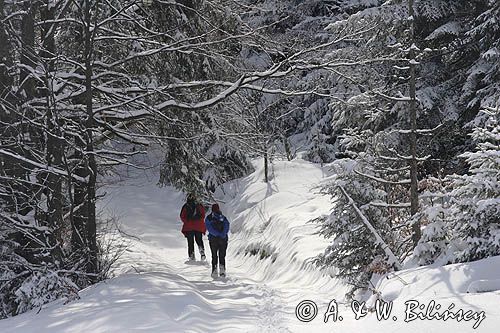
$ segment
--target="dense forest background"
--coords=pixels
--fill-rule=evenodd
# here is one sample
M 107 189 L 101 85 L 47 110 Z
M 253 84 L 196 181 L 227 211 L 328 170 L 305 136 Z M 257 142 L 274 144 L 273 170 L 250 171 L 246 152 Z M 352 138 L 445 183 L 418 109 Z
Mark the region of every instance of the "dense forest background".
M 208 199 L 218 185 L 251 172 L 251 158 L 262 157 L 267 168 L 264 181 L 272 181 L 272 160 L 299 156 L 334 169 L 336 176 L 321 190 L 332 195 L 332 214 L 317 218 L 322 234 L 333 242 L 316 261 L 322 267 L 335 266 L 339 277 L 353 285 L 353 291 L 366 287 L 372 275 L 397 270 L 409 263 L 421 265 L 469 261 L 500 254 L 500 2 L 493 0 L 331 0 L 327 1 L 271 0 L 182 0 L 170 1 L 66 0 L 0 1 L 0 318 L 15 315 L 60 297 L 77 297 L 77 291 L 106 277 L 114 257 L 102 236 L 108 221 L 101 221 L 96 206 L 101 177 L 114 173 L 122 165 L 140 168 L 135 159 L 153 144 L 164 152 L 159 184 L 170 184 L 183 191 L 195 191 Z

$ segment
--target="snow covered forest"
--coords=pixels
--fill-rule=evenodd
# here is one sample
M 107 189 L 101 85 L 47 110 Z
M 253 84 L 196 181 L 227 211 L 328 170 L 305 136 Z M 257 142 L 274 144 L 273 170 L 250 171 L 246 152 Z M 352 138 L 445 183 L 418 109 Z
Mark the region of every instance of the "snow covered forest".
M 276 162 L 306 160 L 332 172 L 315 190 L 328 198 L 328 211 L 300 222 L 315 224 L 327 243 L 313 258 L 315 268 L 348 285 L 347 298 L 354 298 L 371 287 L 372 278 L 411 267 L 465 263 L 500 255 L 500 0 L 25 0 L 0 0 L 0 319 L 15 316 L 58 299 L 76 300 L 79 291 L 111 276 L 113 266 L 125 249 L 107 236 L 117 221 L 101 214 L 97 204 L 107 196 L 101 189 L 112 179 L 123 178 L 123 169 L 147 170 L 142 160 L 153 149 L 161 154 L 158 177 L 151 182 L 185 193 L 197 191 L 207 205 L 214 201 L 224 184 L 254 173 L 257 161 L 262 164 L 263 176 L 255 182 L 273 183 Z M 272 257 L 269 249 L 253 249 L 262 258 Z

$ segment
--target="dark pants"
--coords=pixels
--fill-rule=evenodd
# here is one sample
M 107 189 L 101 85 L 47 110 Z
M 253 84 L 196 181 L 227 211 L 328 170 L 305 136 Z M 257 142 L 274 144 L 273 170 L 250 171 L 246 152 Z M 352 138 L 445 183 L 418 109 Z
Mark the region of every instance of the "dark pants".
M 199 248 L 203 249 L 204 251 L 204 246 L 202 238 L 202 232 L 196 231 L 188 231 L 184 233 L 186 237 L 188 242 L 188 255 L 189 257 L 194 256 L 194 242 L 195 240 Z
M 212 269 L 216 269 L 218 262 L 221 266 L 225 266 L 225 260 L 226 252 L 228 244 L 228 240 L 226 237 L 225 239 L 217 237 L 212 237 L 209 241 L 211 251 L 212 255 Z

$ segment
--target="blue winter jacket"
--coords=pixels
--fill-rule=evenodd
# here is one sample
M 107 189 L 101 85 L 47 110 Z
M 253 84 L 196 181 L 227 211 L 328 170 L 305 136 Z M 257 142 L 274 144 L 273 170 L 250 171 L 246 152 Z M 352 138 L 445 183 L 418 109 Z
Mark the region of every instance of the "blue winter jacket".
M 208 238 L 211 239 L 215 237 L 219 237 L 227 240 L 230 224 L 226 217 L 220 213 L 215 213 L 213 212 L 205 218 L 205 224 L 207 229 L 209 233 Z M 217 219 L 223 221 L 223 231 L 221 232 L 215 229 L 212 223 L 212 221 Z

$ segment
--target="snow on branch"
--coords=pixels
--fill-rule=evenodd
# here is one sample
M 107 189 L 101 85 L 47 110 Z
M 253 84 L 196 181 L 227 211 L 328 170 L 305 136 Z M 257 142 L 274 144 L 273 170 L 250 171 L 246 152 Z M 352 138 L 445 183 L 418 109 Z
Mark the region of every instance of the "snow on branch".
M 182 103 L 174 100 L 169 100 L 158 104 L 155 108 L 160 110 L 164 110 L 171 107 L 175 107 L 180 109 L 195 110 L 206 108 L 212 106 L 216 104 L 220 101 L 226 98 L 238 90 L 245 81 L 250 79 L 243 75 L 228 88 L 224 90 L 217 95 L 211 98 L 197 103 L 191 104 Z
M 29 159 L 25 157 L 0 148 L 0 154 L 3 155 L 8 156 L 13 158 L 44 170 L 48 172 L 72 178 L 80 182 L 84 183 L 88 183 L 88 177 L 81 177 L 67 172 L 58 168 L 44 164 L 39 163 L 35 161 Z
M 482 111 L 487 113 L 491 115 L 495 115 L 499 113 L 500 113 L 500 106 L 495 107 L 491 107 L 485 106 L 481 108 L 483 109 Z
M 381 237 L 377 231 L 372 225 L 361 211 L 354 201 L 349 195 L 346 191 L 343 186 L 339 185 L 339 188 L 348 201 L 349 205 L 351 205 L 361 220 L 375 237 L 377 245 L 381 245 L 381 247 L 389 259 L 389 264 L 393 263 L 397 271 L 403 267 L 399 260 L 392 251 L 388 245 Z
M 107 140 L 109 135 L 115 135 L 120 138 L 128 142 L 133 144 L 144 145 L 149 145 L 150 141 L 142 139 L 133 135 L 128 131 L 124 130 L 120 130 L 120 128 L 125 128 L 130 123 L 126 121 L 116 125 L 112 125 L 108 122 L 99 120 L 98 118 L 94 118 L 94 121 L 103 127 L 106 131 L 102 133 L 95 138 L 96 142 L 102 142 Z M 133 122 L 134 120 L 130 121 Z
M 417 134 L 423 135 L 427 135 L 432 134 L 443 126 L 443 124 L 441 124 L 431 129 L 418 129 L 414 131 Z M 409 134 L 413 133 L 411 129 L 405 130 L 401 129 L 397 129 L 390 132 L 391 133 Z
M 388 203 L 381 201 L 372 201 L 368 204 L 375 207 L 388 208 L 409 208 L 411 207 L 411 203 Z
M 18 11 L 9 15 L 0 21 L 1 24 L 5 24 L 8 21 L 15 17 L 20 16 L 26 15 L 28 14 L 27 11 Z
M 379 91 L 374 91 L 375 94 L 388 100 L 399 102 L 408 102 L 412 101 L 411 97 L 404 96 L 396 97 L 385 94 Z
M 410 180 L 394 181 L 392 181 L 381 178 L 363 173 L 359 171 L 355 170 L 354 171 L 355 173 L 362 176 L 385 184 L 396 185 L 405 185 L 410 184 Z
M 403 160 L 410 161 L 414 159 L 411 155 L 402 155 L 398 153 L 393 149 L 389 149 L 389 151 L 390 151 L 396 155 L 396 157 L 392 157 L 388 156 L 380 155 L 380 158 L 387 160 L 398 161 Z M 416 161 L 420 161 L 421 162 L 429 160 L 431 157 L 431 155 L 427 155 L 423 157 L 419 157 L 415 158 Z

